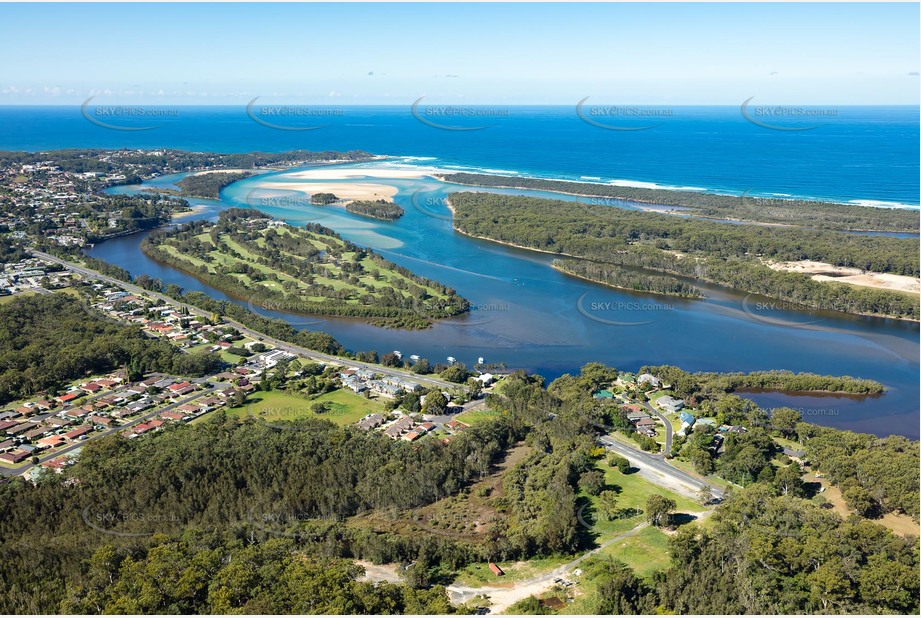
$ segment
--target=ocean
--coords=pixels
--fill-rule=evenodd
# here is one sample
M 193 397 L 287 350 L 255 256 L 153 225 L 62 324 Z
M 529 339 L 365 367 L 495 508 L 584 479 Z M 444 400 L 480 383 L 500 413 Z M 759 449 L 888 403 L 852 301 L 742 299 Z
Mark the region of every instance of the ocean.
M 890 206 L 919 207 L 919 110 L 918 106 L 791 108 L 749 108 L 744 115 L 738 106 L 649 108 L 660 115 L 643 116 L 644 110 L 583 106 L 525 107 L 475 106 L 454 109 L 405 105 L 384 107 L 295 107 L 247 106 L 197 107 L 105 107 L 96 100 L 83 111 L 79 106 L 0 107 L 0 149 L 33 151 L 63 148 L 158 148 L 226 152 L 358 149 L 457 170 L 532 176 L 775 197 L 795 197 Z M 153 127 L 145 130 L 120 130 L 99 125 L 131 129 Z

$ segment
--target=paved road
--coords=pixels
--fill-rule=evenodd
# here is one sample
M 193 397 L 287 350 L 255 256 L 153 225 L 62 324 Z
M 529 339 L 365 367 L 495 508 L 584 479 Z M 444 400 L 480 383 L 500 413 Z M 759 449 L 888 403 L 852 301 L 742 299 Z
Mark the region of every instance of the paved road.
M 786 447 L 782 447 L 782 452 L 789 457 L 793 457 L 801 459 L 805 456 L 805 451 L 800 450 L 796 450 Z
M 57 458 L 78 448 L 85 445 L 87 441 L 96 439 L 131 427 L 151 419 L 164 412 L 172 410 L 184 404 L 209 395 L 226 387 L 226 385 L 215 385 L 208 389 L 198 391 L 192 395 L 157 409 L 117 427 L 112 427 L 100 432 L 91 434 L 86 441 L 77 442 L 53 453 L 39 457 L 39 464 Z M 37 465 L 30 462 L 15 468 L 5 467 L 0 467 L 0 476 L 19 476 Z
M 485 398 L 481 398 L 472 400 L 458 406 L 450 407 L 451 413 L 442 415 L 423 415 L 424 420 L 443 425 L 453 420 L 462 413 L 472 410 L 481 408 L 485 406 Z
M 378 373 L 408 380 L 425 385 L 446 388 L 466 388 L 461 385 L 427 376 L 421 376 L 411 372 L 353 360 L 322 353 L 276 339 L 247 327 L 225 316 L 222 320 L 249 337 L 261 340 L 287 352 L 316 361 L 337 363 L 362 368 Z M 33 250 L 32 254 L 40 258 L 58 263 L 72 271 L 88 277 L 108 282 L 135 294 L 149 296 L 174 306 L 187 309 L 190 314 L 210 318 L 211 313 L 181 302 L 159 293 L 153 292 L 102 274 L 97 271 L 83 267 L 42 252 Z
M 615 452 L 640 465 L 651 469 L 679 483 L 694 488 L 697 492 L 705 487 L 709 487 L 713 497 L 720 499 L 724 496 L 721 489 L 670 465 L 659 457 L 623 444 L 610 436 L 602 436 L 598 440 L 604 447 Z
M 659 411 L 653 407 L 649 402 L 633 402 L 642 405 L 661 420 L 665 426 L 666 430 L 666 440 L 664 450 L 665 454 L 671 454 L 673 435 L 673 428 L 669 419 Z

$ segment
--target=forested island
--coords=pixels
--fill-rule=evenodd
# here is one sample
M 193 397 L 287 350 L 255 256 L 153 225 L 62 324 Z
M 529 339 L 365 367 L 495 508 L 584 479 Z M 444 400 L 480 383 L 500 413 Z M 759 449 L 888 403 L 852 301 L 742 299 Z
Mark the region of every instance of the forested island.
M 533 197 L 479 193 L 455 193 L 450 197 L 455 229 L 472 236 L 570 257 L 585 258 L 594 262 L 634 267 L 718 284 L 819 309 L 918 320 L 919 314 L 918 294 L 814 280 L 807 275 L 771 268 L 768 261 L 809 260 L 877 272 L 919 277 L 917 239 L 843 234 L 839 232 L 731 224 Z M 600 272 L 598 282 L 605 282 Z
M 194 197 L 210 199 L 218 199 L 222 189 L 232 183 L 249 177 L 251 173 L 239 172 L 208 172 L 187 176 L 176 183 L 180 188 L 180 196 L 185 197 Z
M 335 194 L 326 192 L 319 192 L 321 193 L 316 193 L 311 196 L 311 203 L 315 205 L 328 205 L 334 203 L 340 199 Z
M 259 211 L 233 208 L 222 212 L 217 223 L 194 222 L 170 231 L 156 231 L 143 241 L 141 248 L 149 256 L 180 269 L 221 290 L 259 306 L 308 314 L 366 318 L 373 324 L 394 328 L 416 329 L 429 327 L 435 319 L 457 315 L 467 310 L 468 302 L 441 284 L 415 275 L 410 271 L 343 239 L 331 230 L 312 223 L 302 229 L 286 225 Z
M 708 193 L 617 186 L 605 184 L 467 173 L 454 173 L 440 176 L 444 181 L 463 185 L 541 190 L 645 204 L 676 207 L 681 213 L 711 218 L 722 218 L 753 222 L 790 225 L 832 230 L 853 231 L 919 232 L 919 219 L 916 210 L 892 208 L 883 208 L 816 201 L 723 195 Z
M 380 199 L 378 200 L 357 200 L 351 201 L 346 204 L 346 210 L 352 213 L 377 219 L 388 221 L 393 221 L 403 216 L 404 210 L 399 206 L 391 201 Z
M 902 537 L 873 521 L 882 512 L 905 512 L 918 520 L 918 443 L 895 437 L 883 439 L 807 424 L 775 409 L 773 415 L 715 387 L 706 393 L 720 419 L 749 430 L 728 435 L 722 451 L 707 451 L 716 472 L 733 482 L 720 506 L 702 506 L 645 483 L 621 458 L 596 447 L 597 428 L 621 422 L 623 412 L 615 402 L 594 399 L 592 393 L 618 379 L 618 370 L 592 363 L 547 385 L 542 378 L 514 372 L 486 403 L 496 413 L 449 439 L 415 444 L 311 418 L 272 425 L 220 412 L 199 425 L 182 425 L 136 440 L 114 435 L 87 442 L 77 464 L 32 484 L 18 477 L 0 487 L 0 572 L 8 592 L 0 597 L 0 610 L 9 613 L 215 613 L 473 613 L 475 604 L 450 605 L 444 585 L 485 562 L 555 564 L 598 548 L 598 535 L 632 529 L 664 544 L 634 549 L 644 554 L 634 564 L 657 563 L 653 570 L 625 565 L 616 554 L 590 556 L 581 563 L 580 592 L 573 607 L 586 614 L 845 613 L 918 613 L 919 554 L 916 537 Z M 780 454 L 777 438 L 802 442 L 812 464 L 831 474 L 861 510 L 844 518 L 802 476 L 800 464 Z M 356 560 L 402 564 L 400 583 L 362 583 Z M 661 368 L 671 393 L 698 395 L 676 368 Z M 713 435 L 697 430 L 675 447 L 693 457 Z M 512 608 L 551 613 L 555 611 L 530 597 Z M 687 512 L 712 508 L 711 521 L 697 523 Z M 638 487 L 651 494 L 636 509 Z

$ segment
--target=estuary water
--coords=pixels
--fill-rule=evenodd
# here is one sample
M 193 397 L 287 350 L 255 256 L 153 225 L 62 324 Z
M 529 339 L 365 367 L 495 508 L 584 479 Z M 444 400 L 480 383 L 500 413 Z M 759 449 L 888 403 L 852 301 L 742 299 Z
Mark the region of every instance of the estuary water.
M 282 318 L 298 328 L 327 331 L 350 350 L 400 351 L 443 363 L 449 355 L 469 365 L 480 359 L 555 377 L 595 360 L 631 372 L 646 364 L 670 364 L 694 371 L 747 371 L 777 369 L 874 378 L 886 385 L 887 393 L 877 397 L 805 397 L 772 393 L 749 394 L 765 408 L 787 405 L 798 408 L 807 421 L 882 435 L 897 434 L 918 438 L 919 325 L 895 320 L 787 308 L 782 303 L 715 286 L 701 286 L 707 298 L 690 300 L 611 289 L 562 274 L 550 267 L 553 256 L 463 236 L 453 230 L 446 198 L 454 191 L 471 190 L 430 178 L 380 178 L 389 169 L 404 173 L 413 163 L 400 161 L 347 166 L 368 170 L 368 176 L 334 181 L 338 184 L 373 183 L 397 188 L 394 200 L 404 208 L 406 215 L 391 223 L 354 215 L 341 208 L 311 206 L 308 197 L 312 181 L 297 177 L 295 171 L 269 173 L 235 183 L 223 190 L 220 201 L 192 200 L 204 210 L 180 221 L 214 217 L 228 206 L 256 207 L 295 226 L 315 222 L 330 228 L 359 245 L 371 247 L 394 262 L 452 287 L 473 303 L 473 310 L 464 316 L 440 321 L 428 331 L 383 330 L 357 320 L 321 318 L 269 310 L 248 299 L 232 299 L 263 315 Z M 170 267 L 150 260 L 139 250 L 142 234 L 105 241 L 89 251 L 92 256 L 123 266 L 135 275 L 143 273 L 224 299 L 228 296 Z M 574 201 L 591 199 L 536 191 L 492 190 Z M 166 186 L 176 178 L 161 178 L 156 184 Z M 119 187 L 118 192 L 132 192 L 138 187 Z

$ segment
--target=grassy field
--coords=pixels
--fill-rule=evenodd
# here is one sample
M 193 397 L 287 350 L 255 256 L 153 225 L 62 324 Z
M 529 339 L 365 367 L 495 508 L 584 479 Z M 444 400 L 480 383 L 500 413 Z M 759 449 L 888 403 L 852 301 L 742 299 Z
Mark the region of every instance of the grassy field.
M 668 545 L 668 534 L 652 526 L 648 526 L 637 533 L 606 547 L 599 554 L 603 556 L 611 556 L 631 567 L 639 576 L 647 576 L 653 572 L 667 568 L 669 564 Z
M 230 353 L 225 350 L 216 353 L 226 362 L 236 365 L 244 358 L 240 356 Z M 203 343 L 187 348 L 187 352 L 192 353 L 197 353 L 208 352 L 213 344 L 209 343 Z M 242 347 L 242 341 L 239 345 Z
M 636 473 L 624 474 L 604 461 L 598 461 L 597 466 L 605 472 L 605 480 L 609 488 L 618 493 L 617 508 L 626 515 L 635 514 L 610 521 L 604 521 L 601 517 L 593 515 L 598 498 L 583 493 L 580 498 L 589 505 L 583 513 L 583 519 L 592 526 L 592 531 L 598 535 L 596 542 L 601 543 L 630 529 L 645 519 L 643 512 L 648 498 L 654 494 L 659 494 L 676 501 L 676 513 L 689 513 L 698 512 L 704 509 L 699 504 L 678 494 L 652 484 Z
M 385 411 L 384 404 L 377 400 L 369 400 L 348 390 L 342 389 L 314 397 L 306 397 L 278 391 L 264 392 L 257 392 L 250 396 L 247 403 L 242 406 L 229 409 L 229 413 L 244 416 L 249 416 L 269 422 L 281 422 L 307 418 L 314 418 L 328 420 L 340 426 L 352 424 L 368 414 Z M 311 406 L 316 403 L 326 403 L 331 411 L 318 415 L 311 411 Z
M 488 567 L 488 563 L 477 563 L 468 565 L 459 571 L 455 584 L 478 587 L 500 585 L 506 583 L 515 582 L 530 578 L 555 569 L 571 560 L 572 557 L 555 556 L 546 558 L 537 558 L 525 561 L 497 563 L 506 575 L 500 576 L 495 575 Z
M 467 411 L 460 414 L 455 419 L 467 425 L 474 425 L 488 421 L 498 417 L 500 413 L 496 411 L 481 408 Z

